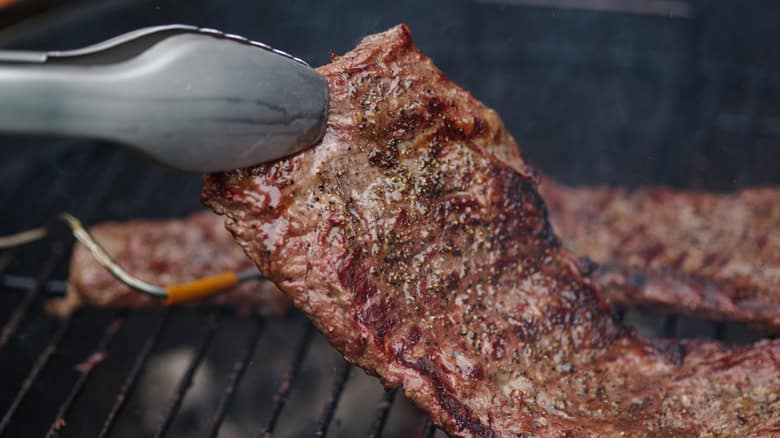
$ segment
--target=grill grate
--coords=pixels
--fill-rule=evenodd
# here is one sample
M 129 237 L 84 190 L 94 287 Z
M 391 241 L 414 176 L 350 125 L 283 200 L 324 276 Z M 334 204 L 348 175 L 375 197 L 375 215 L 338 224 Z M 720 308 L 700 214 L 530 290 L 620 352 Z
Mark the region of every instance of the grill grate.
M 70 409 L 73 403 L 79 395 L 86 384 L 93 370 L 103 359 L 112 341 L 117 333 L 122 327 L 126 318 L 123 311 L 122 315 L 117 317 L 113 322 L 108 325 L 105 332 L 99 341 L 95 350 L 81 364 L 77 365 L 80 372 L 79 376 L 69 393 L 58 410 L 54 421 L 46 434 L 47 438 L 57 436 L 58 430 L 64 425 Z
M 47 258 L 38 274 L 34 285 L 25 294 L 0 332 L 0 353 L 16 333 L 30 311 L 34 302 L 39 298 L 47 281 L 50 280 L 55 269 L 65 255 L 65 248 L 63 242 L 55 242 Z M 10 424 L 15 412 L 23 401 L 40 374 L 44 370 L 65 336 L 69 327 L 70 319 L 59 323 L 59 327 L 36 360 L 30 372 L 22 382 L 10 405 L 0 421 L 0 437 Z M 115 154 L 107 163 L 93 195 L 80 212 L 83 217 L 90 217 L 97 207 L 101 199 L 108 195 L 111 186 L 118 176 L 121 169 L 124 164 L 119 155 Z M 9 266 L 13 260 L 13 253 L 4 264 L 3 268 Z
M 384 392 L 383 398 L 378 405 L 372 425 L 371 431 L 368 436 L 370 438 L 379 438 L 382 434 L 385 425 L 391 408 L 395 399 L 396 394 L 396 390 Z
M 14 414 L 36 380 L 41 372 L 46 366 L 59 345 L 68 329 L 70 320 L 66 320 L 61 324 L 49 343 L 43 350 L 35 363 L 28 376 L 24 379 L 18 392 L 0 422 L 0 435 L 1 437 L 9 425 Z
M 0 353 L 16 331 L 29 311 L 31 305 L 39 296 L 45 283 L 51 276 L 56 266 L 64 251 L 64 245 L 58 242 L 54 244 L 51 251 L 51 255 L 45 263 L 38 276 L 32 288 L 25 293 L 20 303 L 14 310 L 0 332 Z M 9 256 L 9 265 L 11 260 Z
M 108 437 L 114 425 L 116 419 L 124 407 L 127 400 L 137 383 L 143 368 L 157 343 L 169 319 L 170 311 L 165 310 L 162 314 L 157 323 L 155 328 L 148 337 L 141 348 L 127 375 L 122 384 L 115 400 L 105 420 L 97 438 L 104 438 Z
M 263 328 L 263 319 L 257 318 L 254 328 L 244 349 L 239 358 L 236 362 L 232 373 L 224 390 L 223 395 L 204 436 L 208 438 L 217 438 L 220 427 L 227 413 L 228 408 L 234 398 L 236 389 L 240 382 L 252 358 Z
M 289 369 L 281 381 L 279 388 L 274 398 L 274 402 L 268 422 L 265 428 L 258 436 L 258 438 L 271 437 L 275 429 L 276 425 L 287 402 L 290 393 L 299 374 L 304 357 L 310 345 L 313 331 L 312 325 L 307 326 L 295 350 L 292 362 Z
M 198 367 L 205 357 L 209 347 L 214 338 L 219 322 L 213 313 L 208 316 L 206 326 L 195 354 L 193 355 L 192 359 L 180 381 L 177 389 L 171 401 L 171 404 L 155 436 L 157 438 L 161 438 L 165 436 L 177 415 L 181 407 L 182 402 L 187 392 L 191 387 L 195 373 Z
M 319 421 L 315 436 L 319 438 L 325 436 L 334 416 L 337 405 L 342 395 L 351 370 L 351 366 L 347 362 L 343 362 L 339 367 L 333 381 L 333 384 L 330 395 Z

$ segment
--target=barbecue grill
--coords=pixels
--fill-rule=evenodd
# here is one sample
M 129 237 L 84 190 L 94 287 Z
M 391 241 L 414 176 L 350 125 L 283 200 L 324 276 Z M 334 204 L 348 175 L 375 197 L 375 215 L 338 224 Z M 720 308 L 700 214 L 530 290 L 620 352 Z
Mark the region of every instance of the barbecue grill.
M 288 50 L 317 65 L 327 62 L 328 50 L 344 52 L 361 36 L 406 21 L 422 49 L 455 80 L 499 112 L 532 161 L 549 174 L 570 183 L 663 184 L 721 190 L 751 185 L 780 183 L 780 84 L 777 79 L 780 57 L 776 52 L 778 7 L 771 1 L 732 6 L 732 2 L 541 0 L 402 2 L 379 6 L 351 0 L 337 6 L 312 2 L 195 2 L 103 0 L 48 11 L 0 31 L 0 43 L 12 48 L 65 49 L 82 46 L 135 28 L 174 21 L 228 30 Z M 436 429 L 397 392 L 385 392 L 376 380 L 349 366 L 298 313 L 282 319 L 240 317 L 228 311 L 179 309 L 136 312 L 84 309 L 63 322 L 44 315 L 42 301 L 65 280 L 72 239 L 65 233 L 0 254 L 0 437 L 71 436 L 79 437 L 198 436 L 434 436 Z M 0 162 L 0 235 L 43 224 L 60 211 L 70 211 L 89 225 L 104 220 L 179 216 L 197 209 L 200 178 L 167 170 L 96 141 L 2 137 L 5 159 Z M 707 336 L 738 344 L 759 338 L 742 326 L 631 311 L 617 315 L 642 333 L 673 337 Z

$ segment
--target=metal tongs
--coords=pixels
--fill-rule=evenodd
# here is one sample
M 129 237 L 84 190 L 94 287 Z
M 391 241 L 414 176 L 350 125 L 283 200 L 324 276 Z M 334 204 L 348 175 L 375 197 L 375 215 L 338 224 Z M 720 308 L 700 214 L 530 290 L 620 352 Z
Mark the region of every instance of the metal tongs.
M 328 109 L 328 88 L 325 79 L 302 60 L 263 44 L 213 30 L 184 25 L 171 25 L 141 29 L 83 49 L 57 52 L 0 51 L 0 131 L 27 134 L 64 135 L 113 141 L 130 147 L 160 162 L 185 171 L 212 172 L 244 167 L 281 158 L 314 145 L 323 136 Z

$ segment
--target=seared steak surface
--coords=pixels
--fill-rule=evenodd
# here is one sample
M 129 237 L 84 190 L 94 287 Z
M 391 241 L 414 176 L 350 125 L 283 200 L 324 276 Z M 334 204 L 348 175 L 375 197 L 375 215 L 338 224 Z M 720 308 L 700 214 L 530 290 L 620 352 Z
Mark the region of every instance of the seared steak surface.
M 540 190 L 548 204 L 554 229 L 568 248 L 578 255 L 586 256 L 599 264 L 592 276 L 610 302 L 623 306 L 650 306 L 705 317 L 740 321 L 769 332 L 780 332 L 780 190 L 769 188 L 745 189 L 730 195 L 691 191 L 678 191 L 661 187 L 640 189 L 633 192 L 612 188 L 568 188 L 545 178 Z
M 328 129 L 322 142 L 312 149 L 271 164 L 205 176 L 202 200 L 225 217 L 227 226 L 260 269 L 276 283 L 350 361 L 379 376 L 387 387 L 399 387 L 452 436 L 629 436 L 764 435 L 780 431 L 780 342 L 770 341 L 728 352 L 717 343 L 649 342 L 612 321 L 606 304 L 553 233 L 533 174 L 496 114 L 449 81 L 413 44 L 407 27 L 402 26 L 365 38 L 356 49 L 318 69 L 330 83 L 331 103 Z
M 156 220 L 139 220 L 120 223 L 116 222 L 104 223 L 91 227 L 90 231 L 98 242 L 111 254 L 118 263 L 130 273 L 144 280 L 160 285 L 186 282 L 229 270 L 242 271 L 253 266 L 252 262 L 224 229 L 222 218 L 205 210 L 182 219 Z M 49 311 L 64 317 L 83 305 L 105 307 L 128 308 L 160 307 L 161 301 L 132 290 L 116 279 L 100 265 L 86 248 L 79 244 L 74 249 L 71 260 L 67 296 L 60 300 L 54 300 L 46 305 Z M 270 281 L 250 281 L 201 301 L 193 302 L 194 305 L 237 307 L 240 311 L 274 315 L 284 314 L 289 309 L 289 301 Z

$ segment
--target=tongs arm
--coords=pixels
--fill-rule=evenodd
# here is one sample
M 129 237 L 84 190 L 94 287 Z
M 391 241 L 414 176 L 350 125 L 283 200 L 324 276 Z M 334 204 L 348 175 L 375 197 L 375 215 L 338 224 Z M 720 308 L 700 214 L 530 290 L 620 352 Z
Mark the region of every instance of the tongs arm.
M 248 166 L 280 158 L 313 145 L 323 135 L 328 108 L 328 87 L 323 77 L 298 59 L 260 44 L 214 31 L 182 26 L 170 26 L 139 31 L 79 51 L 40 53 L 28 52 L 0 53 L 0 131 L 20 133 L 76 136 L 115 141 L 129 146 L 159 161 L 184 170 L 200 172 L 212 172 Z

